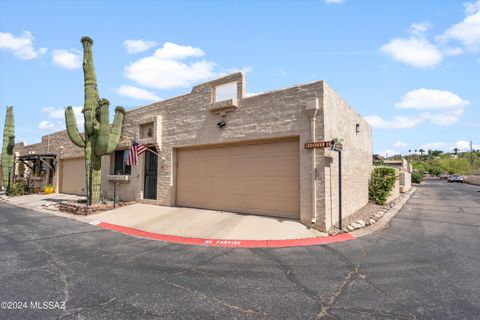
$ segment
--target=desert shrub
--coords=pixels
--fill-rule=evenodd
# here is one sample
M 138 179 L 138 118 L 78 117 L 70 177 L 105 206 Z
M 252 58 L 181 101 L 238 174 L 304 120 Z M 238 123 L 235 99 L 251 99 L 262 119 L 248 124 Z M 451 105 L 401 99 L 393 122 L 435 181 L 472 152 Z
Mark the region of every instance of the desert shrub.
M 411 178 L 413 183 L 415 183 L 420 184 L 422 182 L 423 178 L 423 174 L 421 172 L 415 171 L 413 173 L 412 171 Z
M 369 199 L 376 204 L 383 205 L 386 201 L 389 195 L 393 189 L 396 179 L 396 173 L 394 168 L 381 166 L 383 167 L 375 167 L 372 173 L 369 185 Z
M 10 195 L 13 196 L 17 196 L 24 195 L 28 193 L 28 184 L 24 181 L 19 181 L 13 183 L 10 188 Z

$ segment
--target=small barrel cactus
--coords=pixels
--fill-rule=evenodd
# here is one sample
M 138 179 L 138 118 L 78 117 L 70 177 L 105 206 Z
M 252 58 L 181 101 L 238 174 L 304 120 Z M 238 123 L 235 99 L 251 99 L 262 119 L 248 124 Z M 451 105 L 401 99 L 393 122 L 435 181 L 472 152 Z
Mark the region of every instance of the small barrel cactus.
M 82 37 L 81 42 L 83 46 L 84 54 L 83 60 L 84 82 L 84 107 L 82 111 L 85 120 L 84 125 L 84 135 L 80 134 L 76 122 L 74 112 L 71 106 L 67 107 L 65 111 L 65 116 L 67 131 L 71 141 L 78 146 L 84 148 L 85 158 L 87 190 L 89 190 L 90 172 L 89 168 L 91 163 L 93 167 L 92 176 L 92 190 L 91 199 L 92 203 L 100 203 L 101 169 L 101 157 L 114 151 L 118 144 L 120 137 L 125 110 L 121 107 L 116 107 L 113 125 L 110 129 L 109 116 L 109 101 L 106 99 L 99 99 L 96 78 L 93 61 L 92 48 L 93 42 L 91 38 L 87 37 Z

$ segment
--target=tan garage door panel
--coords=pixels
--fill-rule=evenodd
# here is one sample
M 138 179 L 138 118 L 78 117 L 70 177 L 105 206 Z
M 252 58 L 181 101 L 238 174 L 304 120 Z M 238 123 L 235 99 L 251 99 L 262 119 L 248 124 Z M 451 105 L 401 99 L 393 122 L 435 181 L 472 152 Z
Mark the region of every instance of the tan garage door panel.
M 61 180 L 62 178 L 61 187 L 61 192 L 66 193 L 80 195 L 85 195 L 86 184 L 85 171 L 85 161 L 82 157 L 78 159 L 72 159 L 62 160 L 62 165 Z
M 177 178 L 177 205 L 182 206 L 239 212 L 299 219 L 299 146 L 298 141 L 284 141 L 276 142 L 217 147 L 204 149 L 193 149 L 179 150 L 177 156 L 178 161 Z

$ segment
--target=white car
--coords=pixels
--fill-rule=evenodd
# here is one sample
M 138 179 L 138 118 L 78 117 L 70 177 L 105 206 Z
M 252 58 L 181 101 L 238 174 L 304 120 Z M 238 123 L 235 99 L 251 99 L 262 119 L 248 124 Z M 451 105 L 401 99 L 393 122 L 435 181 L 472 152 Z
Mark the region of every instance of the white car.
M 463 183 L 464 181 L 463 176 L 456 174 L 452 174 L 454 175 L 450 175 L 447 179 L 448 182 L 458 182 Z

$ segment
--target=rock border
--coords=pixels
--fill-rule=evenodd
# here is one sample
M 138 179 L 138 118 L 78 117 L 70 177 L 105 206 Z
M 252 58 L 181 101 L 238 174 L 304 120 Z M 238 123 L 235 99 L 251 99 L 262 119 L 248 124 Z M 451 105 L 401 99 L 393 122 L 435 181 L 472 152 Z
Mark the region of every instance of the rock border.
M 387 205 L 379 212 L 375 213 L 372 219 L 376 223 L 371 223 L 365 227 L 356 229 L 351 233 L 356 237 L 360 237 L 368 235 L 381 230 L 388 226 L 391 220 L 403 207 L 417 189 L 416 187 L 412 187 L 408 192 L 403 194 Z

